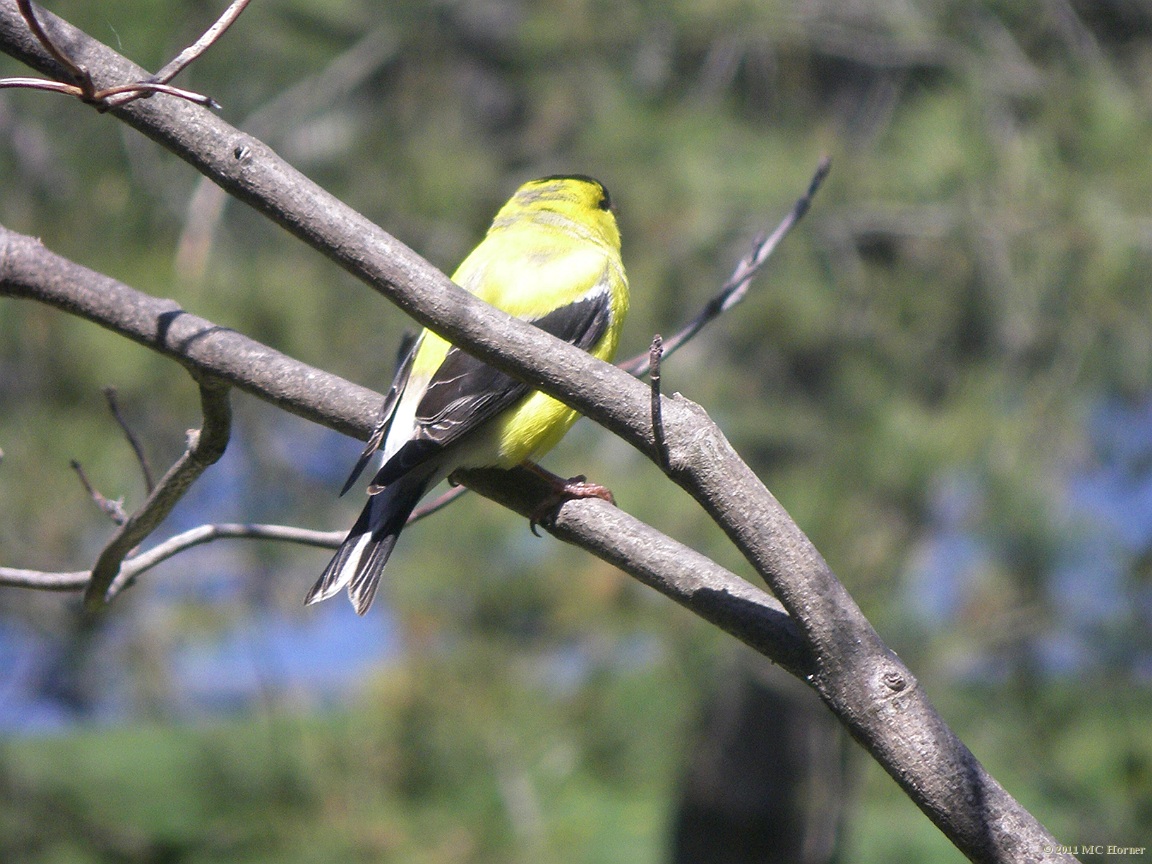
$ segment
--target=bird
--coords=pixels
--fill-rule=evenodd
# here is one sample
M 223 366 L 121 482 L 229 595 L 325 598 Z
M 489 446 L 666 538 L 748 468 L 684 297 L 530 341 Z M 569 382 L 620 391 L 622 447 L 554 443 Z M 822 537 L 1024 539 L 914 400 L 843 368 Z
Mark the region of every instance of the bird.
M 475 358 L 428 329 L 401 345 L 400 361 L 376 427 L 341 493 L 346 493 L 379 450 L 381 463 L 368 489 L 369 501 L 304 601 L 318 603 L 345 589 L 356 612 L 364 616 L 371 606 L 385 566 L 412 511 L 427 492 L 459 468 L 536 466 L 534 461 L 558 443 L 579 416 L 575 410 Z M 487 233 L 451 276 L 454 283 L 494 306 L 611 363 L 629 304 L 629 289 L 621 255 L 621 239 L 608 189 L 599 181 L 582 173 L 542 177 L 522 184 L 497 213 Z M 611 497 L 603 487 L 575 478 L 563 486 L 563 497 Z

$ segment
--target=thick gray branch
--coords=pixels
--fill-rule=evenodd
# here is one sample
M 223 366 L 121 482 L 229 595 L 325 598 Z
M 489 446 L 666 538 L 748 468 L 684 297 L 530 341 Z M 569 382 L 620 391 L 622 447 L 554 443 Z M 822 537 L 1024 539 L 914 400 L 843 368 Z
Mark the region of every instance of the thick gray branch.
M 335 375 L 294 360 L 231 329 L 213 323 L 180 308 L 175 301 L 153 297 L 68 260 L 46 249 L 37 239 L 12 232 L 0 225 L 0 294 L 35 300 L 94 322 L 183 364 L 191 371 L 207 374 L 264 398 L 287 411 L 355 437 L 366 438 L 373 425 L 382 397 L 370 389 L 356 386 Z
M 178 99 L 159 95 L 110 111 L 179 156 L 229 192 L 258 210 L 377 290 L 418 321 L 468 348 L 471 353 L 518 377 L 539 382 L 540 386 L 639 446 L 651 448 L 645 412 L 632 409 L 641 402 L 617 400 L 623 386 L 634 395 L 647 390 L 624 372 L 594 360 L 588 354 L 490 307 L 458 287 L 424 259 L 292 168 L 264 143 L 230 126 L 211 112 Z M 89 70 L 97 87 L 147 77 L 144 70 L 49 13 L 41 11 L 41 20 L 56 42 Z M 0 0 L 0 48 L 48 75 L 59 71 L 58 66 L 27 31 L 12 0 Z
M 335 376 L 317 370 L 207 320 L 179 311 L 177 318 L 194 338 L 169 338 L 174 304 L 152 297 L 53 254 L 37 240 L 0 228 L 0 294 L 31 299 L 78 315 L 180 361 L 195 376 L 223 379 L 265 400 L 361 438 L 369 436 L 381 397 Z M 614 507 L 595 500 L 568 502 L 548 529 L 559 538 L 595 554 L 725 630 L 802 678 L 815 668 L 797 628 L 776 599 L 704 557 Z M 230 538 L 273 539 L 335 548 L 344 532 L 319 532 L 265 525 L 204 525 L 178 535 L 123 560 L 112 587 L 116 589 L 175 554 L 204 543 Z M 470 488 L 530 518 L 553 493 L 545 482 L 532 472 L 473 471 L 461 476 Z M 0 567 L 0 585 L 63 591 L 94 590 L 89 570 L 58 573 Z M 341 410 L 350 415 L 330 418 Z M 307 386 L 321 380 L 324 386 Z
M 803 680 L 814 671 L 813 660 L 796 625 L 776 599 L 692 549 L 672 539 L 600 498 L 569 500 L 559 510 L 555 518 L 544 523 L 545 529 L 560 539 L 586 549 L 595 539 L 597 556 L 682 605 L 755 649 Z M 554 491 L 540 475 L 522 468 L 511 471 L 480 469 L 456 472 L 452 478 L 463 482 L 471 489 L 531 519 Z

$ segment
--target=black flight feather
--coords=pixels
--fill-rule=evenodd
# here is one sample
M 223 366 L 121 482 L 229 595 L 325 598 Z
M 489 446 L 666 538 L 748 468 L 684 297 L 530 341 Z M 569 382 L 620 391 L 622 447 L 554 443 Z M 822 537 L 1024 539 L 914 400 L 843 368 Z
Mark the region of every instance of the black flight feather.
M 376 493 L 529 394 L 532 390 L 529 385 L 488 365 L 453 346 L 449 350 L 429 385 L 416 411 L 416 433 L 380 469 L 369 488 L 370 493 Z M 535 326 L 584 350 L 593 347 L 605 333 L 610 317 L 610 299 L 608 293 L 602 291 L 530 321 Z

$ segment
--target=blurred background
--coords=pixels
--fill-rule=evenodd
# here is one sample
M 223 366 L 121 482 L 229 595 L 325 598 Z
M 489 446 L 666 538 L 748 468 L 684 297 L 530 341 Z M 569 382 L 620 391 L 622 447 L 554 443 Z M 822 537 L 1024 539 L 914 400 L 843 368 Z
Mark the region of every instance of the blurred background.
M 604 180 L 617 204 L 634 299 L 621 354 L 644 351 L 654 333 L 672 333 L 723 281 L 759 231 L 774 226 L 804 188 L 822 154 L 835 160 L 824 191 L 744 302 L 664 366 L 664 387 L 702 403 L 811 538 L 950 723 L 997 779 L 1066 844 L 1148 845 L 1152 825 L 1152 6 L 1135 0 L 1004 2 L 525 0 L 261 0 L 176 84 L 214 96 L 228 121 L 264 139 L 301 170 L 450 273 L 519 182 L 545 173 L 584 172 Z M 799 686 L 686 612 L 580 551 L 530 535 L 523 520 L 471 495 L 406 533 L 373 613 L 359 620 L 343 599 L 304 609 L 300 600 L 329 557 L 324 550 L 239 540 L 197 548 L 153 571 L 97 620 L 79 616 L 77 597 L 3 589 L 0 603 L 0 860 L 15 862 L 564 862 L 959 861 L 963 858 Z M 121 123 L 51 93 L 0 90 L 0 221 L 74 260 L 359 383 L 386 388 L 405 317 L 303 245 L 201 182 L 191 169 Z M 143 498 L 141 474 L 100 392 L 110 385 L 157 469 L 168 466 L 199 419 L 195 385 L 177 365 L 57 311 L 0 298 L 0 564 L 43 569 L 88 568 L 112 530 L 68 467 L 75 458 L 101 492 L 134 508 Z M 330 530 L 350 525 L 362 501 L 335 495 L 361 445 L 237 393 L 234 440 L 155 538 L 210 521 L 274 521 Z M 552 470 L 608 482 L 624 508 L 744 575 L 755 578 L 701 511 L 637 454 L 585 420 L 544 463 Z M 147 68 L 158 68 L 218 16 L 224 1 L 54 0 L 52 10 Z M 0 75 L 30 74 L 1 56 Z

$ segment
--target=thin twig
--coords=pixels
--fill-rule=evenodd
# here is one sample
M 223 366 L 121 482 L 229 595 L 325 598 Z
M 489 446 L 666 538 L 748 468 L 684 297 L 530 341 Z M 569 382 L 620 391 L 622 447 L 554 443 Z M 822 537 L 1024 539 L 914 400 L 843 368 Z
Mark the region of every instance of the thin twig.
M 747 293 L 752 279 L 766 263 L 779 244 L 807 212 L 814 196 L 829 173 L 831 162 L 830 157 L 824 157 L 820 162 L 805 193 L 797 200 L 790 211 L 771 234 L 757 236 L 750 253 L 739 262 L 734 272 L 717 294 L 708 301 L 697 316 L 678 332 L 664 341 L 663 357 L 669 356 L 690 340 L 705 326 L 741 301 Z M 634 376 L 641 377 L 649 372 L 649 355 L 645 353 L 617 365 Z
M 73 96 L 103 112 L 155 93 L 165 93 L 216 110 L 221 107 L 211 97 L 172 86 L 166 83 L 210 46 L 231 24 L 250 0 L 235 0 L 221 18 L 193 45 L 166 66 L 158 73 L 144 80 L 97 90 L 89 72 L 83 65 L 77 63 L 64 51 L 54 43 L 35 15 L 30 0 L 16 0 L 20 12 L 29 29 L 44 48 L 65 70 L 74 83 L 17 77 L 0 79 L 0 88 L 16 88 L 39 89 Z
M 110 596 L 115 596 L 138 576 L 167 560 L 193 547 L 224 539 L 257 539 L 281 541 L 322 548 L 336 549 L 346 537 L 346 530 L 322 531 L 282 525 L 253 523 L 216 523 L 197 526 L 165 540 L 148 550 L 125 558 L 109 590 Z M 0 567 L 0 585 L 50 591 L 79 591 L 89 587 L 92 571 L 42 571 L 18 568 Z M 444 508 L 468 490 L 463 486 L 456 486 L 416 510 L 410 518 L 411 522 Z
M 83 99 L 83 93 L 78 86 L 62 82 L 36 78 L 10 77 L 0 79 L 0 89 L 13 88 L 37 89 L 62 93 Z
M 56 61 L 65 68 L 72 79 L 78 86 L 82 94 L 90 96 L 94 91 L 94 86 L 89 71 L 84 67 L 75 63 L 70 56 L 55 44 L 44 29 L 37 18 L 31 4 L 30 0 L 16 0 L 19 9 L 30 30 L 41 44 Z
M 234 0 L 230 5 L 211 27 L 206 30 L 197 41 L 185 49 L 171 61 L 146 80 L 153 84 L 164 84 L 170 81 L 219 39 L 223 34 L 235 21 L 251 0 Z
M 90 611 L 98 610 L 113 597 L 112 587 L 125 559 L 137 545 L 159 525 L 202 472 L 223 454 L 230 435 L 231 423 L 229 388 L 217 380 L 201 380 L 200 387 L 203 422 L 201 429 L 190 431 L 188 449 L 169 470 L 141 507 L 133 513 L 105 547 L 92 570 L 92 577 L 85 594 L 85 608 Z M 118 588 L 131 581 L 126 579 Z
M 168 94 L 216 110 L 220 110 L 220 105 L 211 97 L 167 85 L 143 81 L 130 84 L 120 85 L 97 91 L 87 92 L 80 86 L 61 82 L 30 78 L 0 78 L 0 89 L 9 88 L 37 89 L 61 93 L 72 96 L 92 105 L 102 112 L 156 92 Z M 131 99 L 108 101 L 109 96 L 131 94 Z
M 147 493 L 151 494 L 155 486 L 152 470 L 141 443 L 128 424 L 119 409 L 115 387 L 104 387 L 103 392 L 112 415 L 120 427 L 133 451 L 142 472 Z
M 123 525 L 127 519 L 122 500 L 111 500 L 98 491 L 89 480 L 80 462 L 73 459 L 70 464 L 89 496 L 100 509 L 111 518 L 116 525 Z
M 669 468 L 669 458 L 665 435 L 662 411 L 660 365 L 663 352 L 663 341 L 661 335 L 657 334 L 653 337 L 649 353 L 649 375 L 651 399 L 651 417 L 654 442 L 660 467 L 666 472 Z
M 188 549 L 221 539 L 266 539 L 324 548 L 336 548 L 344 538 L 345 531 L 326 532 L 281 525 L 242 523 L 203 524 L 176 535 L 143 552 L 125 559 L 113 586 L 115 594 L 129 581 L 166 560 Z M 91 580 L 91 571 L 52 572 L 0 567 L 0 585 L 57 591 L 78 591 L 87 588 Z
M 17 568 L 0 567 L 0 586 L 17 587 L 47 591 L 76 591 L 84 589 L 90 581 L 90 571 L 51 572 Z
M 418 506 L 409 517 L 406 524 L 411 524 L 443 509 L 468 491 L 467 487 L 461 485 L 452 486 L 435 499 L 425 504 Z
M 96 92 L 90 101 L 103 111 L 118 107 L 140 98 L 145 98 L 153 93 L 161 93 L 177 97 L 213 110 L 220 110 L 221 106 L 212 97 L 166 84 L 144 80 L 127 84 L 113 86 Z M 129 98 L 115 99 L 111 97 L 124 96 Z
M 469 490 L 464 485 L 453 485 L 436 498 L 417 507 L 408 517 L 406 525 L 410 525 L 440 511 L 459 498 L 466 494 Z M 343 532 L 341 536 L 346 536 L 347 532 Z

